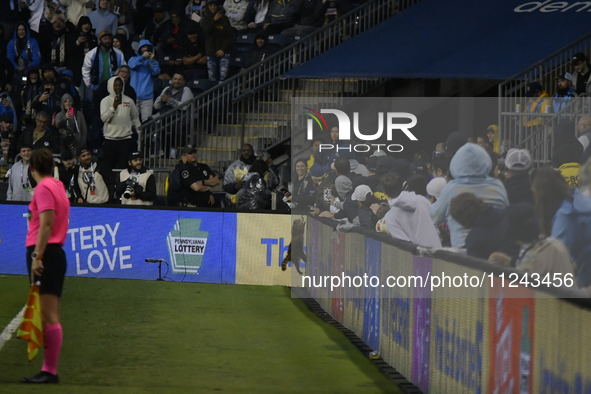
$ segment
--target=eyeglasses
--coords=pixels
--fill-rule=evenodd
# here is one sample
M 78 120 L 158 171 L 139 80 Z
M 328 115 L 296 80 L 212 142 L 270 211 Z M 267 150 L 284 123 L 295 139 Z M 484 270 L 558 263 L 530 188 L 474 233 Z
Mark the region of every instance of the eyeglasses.
M 433 160 L 440 156 L 444 154 L 446 152 L 440 151 L 433 151 L 432 154 L 432 160 Z

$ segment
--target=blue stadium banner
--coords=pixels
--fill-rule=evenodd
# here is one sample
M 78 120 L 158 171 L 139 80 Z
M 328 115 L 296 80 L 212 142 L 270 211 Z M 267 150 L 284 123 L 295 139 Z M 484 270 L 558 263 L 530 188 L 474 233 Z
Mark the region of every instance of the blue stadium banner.
M 152 280 L 158 278 L 158 264 L 146 263 L 146 259 L 162 260 L 162 276 L 175 281 L 219 283 L 235 283 L 236 259 L 236 213 L 85 207 L 72 207 L 67 239 L 64 248 L 68 260 L 67 276 L 136 279 Z M 26 214 L 28 210 L 26 205 L 0 205 L 0 214 L 6 225 L 0 227 L 0 273 L 13 274 L 26 274 L 25 255 L 25 238 L 27 230 Z

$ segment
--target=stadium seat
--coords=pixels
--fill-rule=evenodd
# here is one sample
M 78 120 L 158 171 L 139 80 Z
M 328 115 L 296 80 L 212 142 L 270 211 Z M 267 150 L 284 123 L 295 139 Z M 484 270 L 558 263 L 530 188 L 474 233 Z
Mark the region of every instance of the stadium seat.
M 213 84 L 209 79 L 196 79 L 191 81 L 186 85 L 190 88 L 194 95 L 197 95 L 202 93 L 211 88 Z
M 256 44 L 255 45 L 255 40 L 256 34 L 243 34 L 237 36 L 232 46 L 232 53 L 238 54 L 243 53 L 251 52 L 255 48 Z
M 286 35 L 278 34 L 274 34 L 276 35 L 269 35 L 267 43 L 268 46 L 272 48 L 275 52 L 291 44 L 294 40 L 294 38 L 290 36 Z
M 239 54 L 235 54 L 231 55 L 230 60 L 230 67 L 235 67 L 239 69 L 243 68 L 247 68 L 247 58 L 248 54 L 243 54 L 237 53 Z

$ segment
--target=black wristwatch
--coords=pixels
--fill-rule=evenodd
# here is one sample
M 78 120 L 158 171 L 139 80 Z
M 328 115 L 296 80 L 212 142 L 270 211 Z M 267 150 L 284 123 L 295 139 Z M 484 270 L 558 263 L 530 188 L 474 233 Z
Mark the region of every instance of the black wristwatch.
M 205 180 L 202 180 L 202 185 L 205 186 Z
M 36 252 L 32 252 L 31 257 L 33 259 L 38 259 L 42 260 L 43 259 L 43 255 L 40 255 Z

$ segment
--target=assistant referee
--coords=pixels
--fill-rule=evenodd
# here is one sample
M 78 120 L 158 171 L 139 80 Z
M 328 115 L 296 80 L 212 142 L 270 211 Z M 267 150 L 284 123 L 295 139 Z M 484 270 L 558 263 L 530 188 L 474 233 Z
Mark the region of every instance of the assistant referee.
M 58 383 L 57 366 L 63 336 L 59 316 L 59 307 L 66 268 L 66 257 L 63 248 L 67 235 L 70 205 L 63 185 L 60 181 L 53 178 L 53 160 L 51 151 L 45 148 L 33 150 L 30 161 L 30 169 L 34 178 L 38 183 L 29 207 L 29 227 L 26 239 L 26 260 L 30 279 L 39 283 L 41 317 L 43 326 L 44 352 L 44 360 L 41 372 L 31 377 L 26 377 L 21 380 L 26 383 Z

